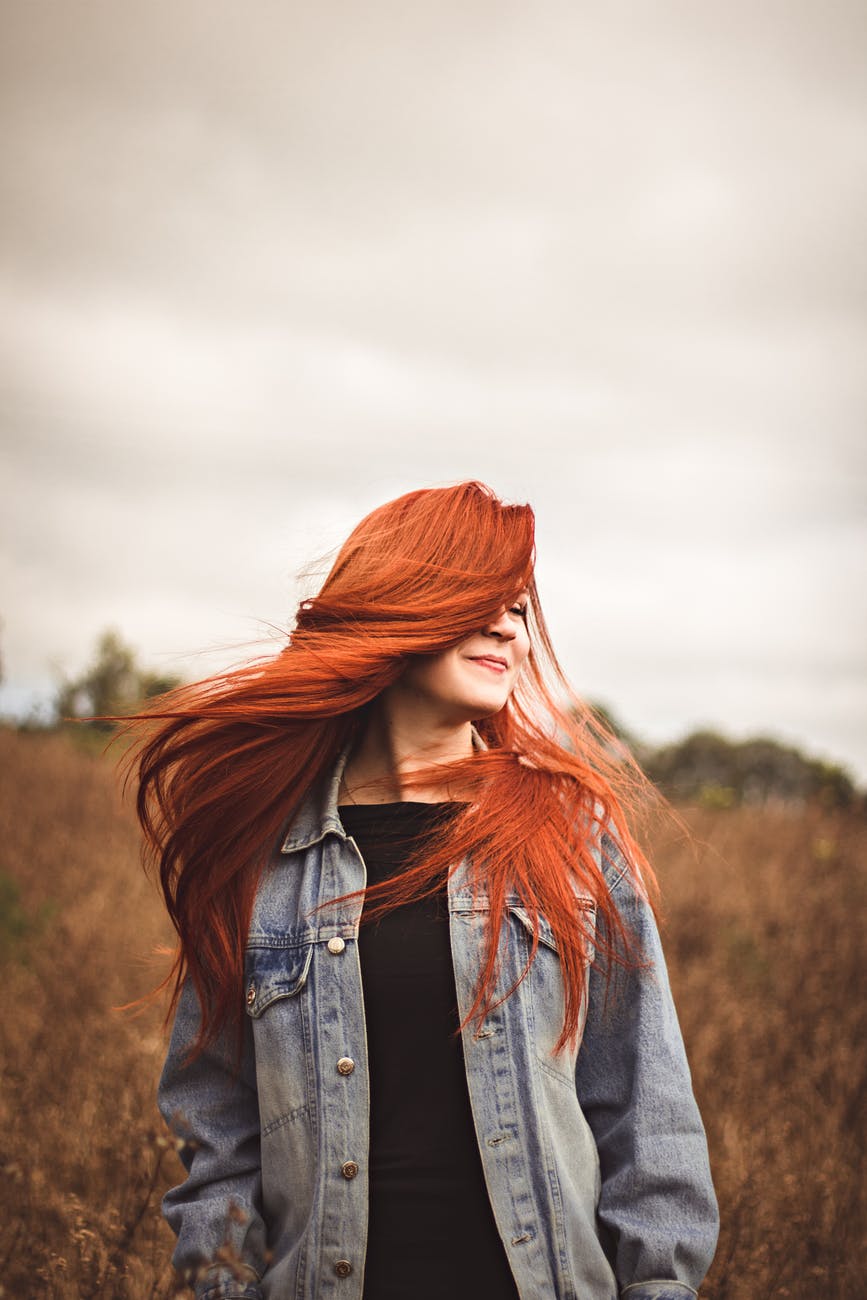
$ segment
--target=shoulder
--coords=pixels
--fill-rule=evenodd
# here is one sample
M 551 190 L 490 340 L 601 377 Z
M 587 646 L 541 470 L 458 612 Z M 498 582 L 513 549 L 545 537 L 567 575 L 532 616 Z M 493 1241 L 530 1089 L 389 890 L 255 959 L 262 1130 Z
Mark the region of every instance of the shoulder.
M 647 885 L 642 875 L 640 853 L 637 857 L 628 846 L 628 835 L 624 838 L 607 809 L 597 802 L 590 816 L 585 818 L 586 831 L 593 860 L 609 895 L 633 894 L 646 901 L 648 897 Z
M 637 872 L 630 862 L 614 829 L 610 825 L 600 829 L 598 840 L 598 864 L 610 894 L 619 889 L 630 875 L 637 878 Z
M 623 843 L 608 809 L 598 799 L 593 801 L 592 806 L 578 804 L 567 809 L 567 820 L 577 832 L 578 838 L 590 855 L 609 892 L 613 892 L 630 872 L 631 867 Z

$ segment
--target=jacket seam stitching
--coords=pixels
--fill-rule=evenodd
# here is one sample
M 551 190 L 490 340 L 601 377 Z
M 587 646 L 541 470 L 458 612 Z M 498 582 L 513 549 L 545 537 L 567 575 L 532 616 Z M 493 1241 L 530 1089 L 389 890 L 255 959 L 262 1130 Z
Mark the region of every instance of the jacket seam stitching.
M 536 1053 L 536 1061 L 539 1068 L 550 1077 L 564 1085 L 573 1092 L 575 1085 L 573 1071 L 567 1075 L 559 1073 Z
M 675 1279 L 667 1278 L 650 1278 L 644 1280 L 632 1283 L 623 1288 L 620 1293 L 621 1297 L 627 1297 L 627 1293 L 637 1288 L 662 1285 L 669 1287 L 678 1287 L 697 1297 L 699 1293 L 688 1284 L 682 1282 Z

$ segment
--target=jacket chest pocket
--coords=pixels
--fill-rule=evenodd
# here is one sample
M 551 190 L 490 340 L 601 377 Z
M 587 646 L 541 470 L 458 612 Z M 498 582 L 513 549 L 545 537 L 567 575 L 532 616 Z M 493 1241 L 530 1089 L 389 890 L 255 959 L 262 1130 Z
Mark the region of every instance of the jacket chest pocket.
M 526 1000 L 527 1013 L 532 1029 L 534 1051 L 542 1068 L 574 1087 L 574 1082 L 578 1045 L 566 1047 L 555 1055 L 554 1049 L 563 1027 L 565 1011 L 565 993 L 561 957 L 556 937 L 546 916 L 538 916 L 538 942 L 535 954 L 519 989 Z M 595 954 L 594 944 L 596 908 L 592 898 L 578 898 L 582 934 L 584 987 L 582 992 L 579 1027 L 582 1032 L 587 1008 L 589 968 Z M 532 916 L 519 904 L 510 904 L 508 921 L 510 938 L 520 956 L 521 972 L 528 966 L 532 952 L 534 925 Z
M 590 965 L 595 955 L 596 905 L 592 897 L 576 897 L 577 912 L 581 929 L 581 941 L 583 948 L 585 967 Z M 538 941 L 540 946 L 544 946 L 556 953 L 560 950 L 550 922 L 544 915 L 538 915 Z M 520 903 L 510 901 L 508 909 L 511 915 L 518 920 L 532 940 L 534 928 L 533 917 Z
M 310 1068 L 311 970 L 313 943 L 306 942 L 290 947 L 254 943 L 249 946 L 245 955 L 245 1010 L 252 1024 L 262 1140 L 279 1131 L 286 1137 L 299 1125 L 306 1128 L 311 1118 Z
M 245 998 L 247 1014 L 258 1020 L 271 1004 L 281 999 L 295 997 L 305 988 L 311 963 L 313 948 L 312 942 L 294 947 L 270 946 L 249 946 L 245 956 Z

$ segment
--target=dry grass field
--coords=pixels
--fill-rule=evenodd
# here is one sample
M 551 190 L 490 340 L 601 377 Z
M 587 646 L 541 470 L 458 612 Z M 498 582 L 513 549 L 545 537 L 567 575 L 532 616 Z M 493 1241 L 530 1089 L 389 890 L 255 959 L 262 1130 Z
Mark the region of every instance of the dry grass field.
M 848 1298 L 865 1294 L 867 1202 L 864 1165 L 867 1034 L 863 947 L 867 824 L 852 813 L 746 809 L 684 812 L 695 836 L 692 848 L 668 835 L 654 847 L 665 903 L 664 938 L 697 1092 L 706 1122 L 723 1219 L 718 1255 L 703 1293 L 704 1300 L 769 1300 L 777 1297 Z M 152 949 L 170 940 L 154 890 L 141 874 L 132 812 L 120 806 L 113 762 L 85 752 L 62 736 L 20 735 L 0 729 L 0 968 L 6 995 L 0 1026 L 0 1163 L 3 1175 L 0 1220 L 0 1294 L 17 1300 L 92 1297 L 129 1300 L 178 1294 L 169 1263 L 172 1236 L 159 1217 L 159 1196 L 179 1174 L 178 1159 L 163 1135 L 153 1099 L 163 1046 L 159 1013 L 132 1019 L 111 1009 L 145 991 L 156 979 Z

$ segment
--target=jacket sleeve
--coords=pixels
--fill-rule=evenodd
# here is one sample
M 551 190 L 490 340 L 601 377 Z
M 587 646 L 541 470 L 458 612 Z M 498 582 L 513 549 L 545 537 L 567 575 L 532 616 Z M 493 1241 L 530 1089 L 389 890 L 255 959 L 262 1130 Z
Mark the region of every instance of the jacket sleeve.
M 201 1012 L 192 983 L 187 979 L 180 997 L 168 1053 L 158 1088 L 158 1104 L 164 1118 L 179 1142 L 180 1157 L 187 1171 L 186 1181 L 166 1193 L 162 1211 L 178 1238 L 172 1262 L 186 1282 L 194 1287 L 197 1300 L 261 1300 L 259 1281 L 266 1268 L 265 1228 L 262 1220 L 259 1115 L 250 1027 L 244 1023 L 245 1041 L 240 1063 L 230 1032 L 188 1064 L 184 1061 L 198 1030 Z
M 607 989 L 605 972 L 595 965 L 590 970 L 587 1020 L 576 1069 L 577 1096 L 593 1133 L 600 1159 L 601 1189 L 597 1216 L 623 1300 L 687 1300 L 695 1294 L 712 1261 L 718 1234 L 718 1210 L 710 1173 L 706 1140 L 694 1094 L 655 919 L 614 840 L 604 834 L 602 844 L 610 893 L 628 932 L 637 943 L 642 964 L 627 971 L 615 966 Z

